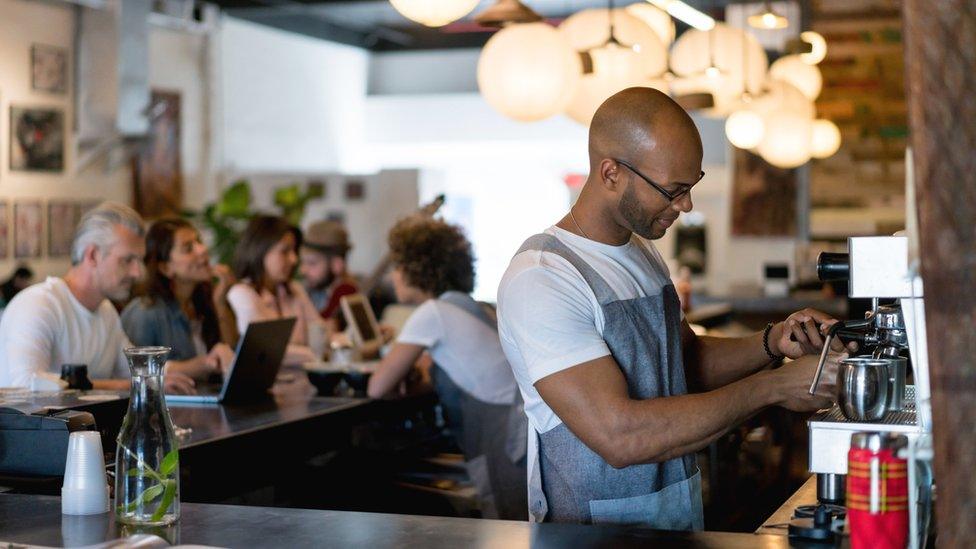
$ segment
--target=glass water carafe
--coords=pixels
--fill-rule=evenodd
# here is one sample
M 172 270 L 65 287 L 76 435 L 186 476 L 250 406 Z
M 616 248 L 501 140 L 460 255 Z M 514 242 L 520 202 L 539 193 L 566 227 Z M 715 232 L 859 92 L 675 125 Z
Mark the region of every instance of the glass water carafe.
M 167 525 L 178 520 L 180 512 L 178 446 L 172 422 L 164 400 L 163 368 L 170 351 L 168 347 L 133 347 L 125 350 L 131 372 L 131 392 L 129 405 L 117 440 L 115 496 L 115 511 L 118 522 L 137 525 Z

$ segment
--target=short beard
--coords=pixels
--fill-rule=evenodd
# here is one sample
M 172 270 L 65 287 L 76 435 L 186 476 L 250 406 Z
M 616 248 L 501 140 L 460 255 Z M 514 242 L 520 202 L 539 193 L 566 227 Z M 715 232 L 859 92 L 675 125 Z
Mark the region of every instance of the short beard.
M 629 184 L 623 193 L 619 202 L 619 210 L 622 217 L 629 225 L 630 230 L 645 239 L 652 240 L 661 238 L 664 233 L 658 230 L 653 226 L 657 216 L 647 216 L 641 207 L 633 184 Z

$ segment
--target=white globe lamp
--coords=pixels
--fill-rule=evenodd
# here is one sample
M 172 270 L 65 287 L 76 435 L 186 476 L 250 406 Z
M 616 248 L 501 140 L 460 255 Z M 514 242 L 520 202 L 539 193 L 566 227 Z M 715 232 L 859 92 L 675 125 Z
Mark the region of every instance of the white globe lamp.
M 765 124 L 762 116 L 758 113 L 749 109 L 742 109 L 732 113 L 726 121 L 725 126 L 726 135 L 729 141 L 735 146 L 742 149 L 752 149 L 759 145 L 765 132 Z
M 781 111 L 774 116 L 768 116 L 764 118 L 765 129 L 763 138 L 755 149 L 766 161 L 775 166 L 786 169 L 799 167 L 811 159 L 811 144 L 812 122 L 809 118 L 791 113 Z
M 668 46 L 674 41 L 676 31 L 674 22 L 672 18 L 668 13 L 661 9 L 645 2 L 641 2 L 632 4 L 624 8 L 626 12 L 638 18 L 651 28 L 658 36 L 664 45 Z
M 430 27 L 439 27 L 460 19 L 472 11 L 479 4 L 478 0 L 389 0 L 394 8 L 406 18 Z
M 481 94 L 493 108 L 510 118 L 525 122 L 541 120 L 564 110 L 573 96 L 582 70 L 580 58 L 558 31 L 549 25 L 541 22 L 509 25 L 491 37 L 482 50 L 477 67 L 477 80 Z
M 815 100 L 820 94 L 822 87 L 822 76 L 818 67 L 804 62 L 799 55 L 790 55 L 779 58 L 769 67 L 769 78 L 790 83 L 802 92 L 809 100 Z
M 814 121 L 812 125 L 811 148 L 812 157 L 819 159 L 830 157 L 837 152 L 841 144 L 841 135 L 838 127 L 832 121 L 824 119 L 819 119 Z

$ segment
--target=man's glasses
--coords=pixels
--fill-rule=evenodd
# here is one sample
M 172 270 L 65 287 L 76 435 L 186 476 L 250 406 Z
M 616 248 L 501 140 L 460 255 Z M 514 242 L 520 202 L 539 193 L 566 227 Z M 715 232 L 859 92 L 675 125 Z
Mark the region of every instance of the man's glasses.
M 616 163 L 623 165 L 636 175 L 647 183 L 665 197 L 669 202 L 673 202 L 691 191 L 692 185 L 700 181 L 704 176 L 705 172 L 701 171 L 697 180 L 692 183 L 686 184 L 682 184 L 682 188 L 675 192 L 669 192 L 660 185 L 644 175 L 633 166 L 627 162 L 617 159 L 613 159 Z

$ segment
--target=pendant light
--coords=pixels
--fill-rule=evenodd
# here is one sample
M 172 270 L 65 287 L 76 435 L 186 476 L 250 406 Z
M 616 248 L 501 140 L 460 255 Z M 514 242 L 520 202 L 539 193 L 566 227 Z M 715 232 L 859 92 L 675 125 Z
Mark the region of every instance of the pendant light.
M 610 96 L 629 87 L 640 86 L 666 90 L 667 84 L 657 77 L 667 70 L 667 50 L 657 33 L 641 20 L 625 10 L 613 7 L 613 0 L 609 0 L 607 9 L 588 9 L 574 14 L 560 24 L 559 31 L 576 51 L 589 63 L 584 62 L 585 70 L 573 97 L 565 112 L 569 117 L 583 125 L 588 125 L 598 107 Z
M 393 7 L 406 18 L 430 27 L 439 27 L 460 19 L 472 11 L 478 4 L 478 0 L 390 0 Z
M 477 79 L 480 92 L 489 105 L 509 118 L 525 122 L 541 120 L 563 111 L 573 97 L 582 69 L 580 57 L 570 46 L 562 34 L 544 22 L 509 24 L 492 36 L 481 51 L 477 68 Z
M 496 3 L 479 13 L 474 19 L 480 25 L 485 27 L 500 28 L 508 24 L 519 23 L 531 23 L 541 21 L 543 18 L 533 10 L 518 0 L 497 0 Z
M 754 28 L 770 30 L 777 29 L 783 29 L 789 27 L 789 22 L 787 18 L 775 12 L 772 7 L 769 1 L 764 1 L 764 11 L 748 17 L 748 24 Z

